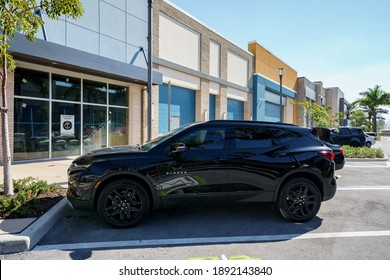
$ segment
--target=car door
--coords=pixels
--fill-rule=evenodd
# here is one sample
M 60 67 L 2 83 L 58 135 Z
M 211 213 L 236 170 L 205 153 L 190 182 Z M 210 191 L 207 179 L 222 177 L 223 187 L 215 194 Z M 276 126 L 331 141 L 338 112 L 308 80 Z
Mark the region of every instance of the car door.
M 228 165 L 227 159 L 229 142 L 226 128 L 222 126 L 203 126 L 196 127 L 177 136 L 165 147 L 161 161 L 160 168 L 160 177 L 158 187 L 159 194 L 164 205 L 183 203 L 204 202 L 208 202 L 227 201 L 227 195 Z
M 285 170 L 289 170 L 295 164 L 291 156 L 287 153 L 288 145 L 274 140 L 272 130 L 265 127 L 253 126 L 237 127 L 234 130 L 234 138 L 229 159 L 230 166 L 229 175 L 229 200 L 242 202 L 247 201 L 271 201 L 273 197 L 278 181 Z M 289 136 L 284 137 L 281 135 L 284 140 Z M 295 138 L 294 135 L 289 138 Z
M 332 132 L 332 139 L 333 139 L 335 144 L 342 145 L 350 145 L 351 133 L 350 129 L 348 128 L 340 128 L 338 133 L 334 132 L 333 134 Z

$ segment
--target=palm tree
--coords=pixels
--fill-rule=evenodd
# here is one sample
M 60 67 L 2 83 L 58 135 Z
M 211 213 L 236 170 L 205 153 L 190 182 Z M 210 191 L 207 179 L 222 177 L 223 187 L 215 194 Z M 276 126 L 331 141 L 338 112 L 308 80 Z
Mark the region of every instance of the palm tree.
M 351 118 L 351 114 L 356 110 L 360 108 L 358 108 L 359 103 L 358 105 L 358 100 L 355 101 L 347 104 L 346 113 L 346 118 L 349 120 Z
M 377 85 L 373 88 L 369 88 L 364 92 L 359 93 L 363 97 L 358 100 L 359 104 L 368 114 L 369 120 L 373 122 L 373 128 L 374 132 L 377 132 L 377 113 L 387 114 L 389 112 L 379 106 L 386 105 L 390 105 L 390 93 L 381 90 L 379 85 Z

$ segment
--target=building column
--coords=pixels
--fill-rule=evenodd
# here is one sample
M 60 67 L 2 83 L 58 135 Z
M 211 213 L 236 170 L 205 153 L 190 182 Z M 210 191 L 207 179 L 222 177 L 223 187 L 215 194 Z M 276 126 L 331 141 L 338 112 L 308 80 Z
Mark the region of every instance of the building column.
M 247 93 L 247 101 L 244 102 L 244 119 L 247 120 L 252 120 L 254 119 L 253 112 L 253 94 L 251 93 Z
M 159 113 L 158 115 L 159 101 L 159 86 L 155 84 L 152 88 L 152 133 L 151 138 L 152 140 L 158 136 L 158 125 L 159 117 L 158 119 Z M 146 143 L 148 139 L 148 117 L 149 119 L 148 112 L 148 94 L 146 90 L 147 89 L 143 89 L 142 93 L 142 111 L 141 115 L 142 117 L 141 121 L 142 123 L 142 127 L 140 131 L 142 131 L 142 135 L 141 137 L 142 143 Z
M 206 121 L 209 120 L 209 82 L 205 80 L 201 80 L 201 84 L 200 88 L 201 89 L 196 91 L 196 114 L 195 119 L 196 117 L 196 122 Z
M 219 95 L 217 95 L 216 100 L 216 119 L 227 119 L 227 87 L 225 86 L 221 86 Z
M 8 112 L 7 111 L 8 122 L 9 136 L 11 155 L 11 159 L 13 159 L 14 136 L 14 73 L 9 73 L 8 75 L 6 87 L 7 89 L 7 104 Z M 0 134 L 0 151 L 3 152 L 2 137 L 2 132 Z M 0 164 L 3 164 L 3 158 L 1 155 L 0 160 Z M 2 126 L 1 128 L 0 132 L 1 131 L 2 131 Z
M 128 126 L 128 142 L 130 145 L 141 144 L 143 141 L 142 133 L 144 125 L 143 120 L 142 114 L 143 112 L 142 108 L 143 100 L 143 94 L 144 88 L 140 86 L 130 85 L 129 88 L 129 102 L 128 107 L 129 105 Z

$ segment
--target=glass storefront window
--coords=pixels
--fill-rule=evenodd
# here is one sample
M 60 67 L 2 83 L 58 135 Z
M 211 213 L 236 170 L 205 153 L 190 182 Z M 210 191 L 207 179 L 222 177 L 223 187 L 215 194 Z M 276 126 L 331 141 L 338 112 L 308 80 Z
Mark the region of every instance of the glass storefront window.
M 26 96 L 40 98 L 49 98 L 49 75 L 48 73 L 32 70 L 21 68 L 16 68 L 15 73 L 15 95 L 20 96 Z
M 49 158 L 49 102 L 47 101 L 23 99 L 21 98 L 15 98 L 14 111 L 14 160 L 23 160 L 43 158 Z
M 128 107 L 128 88 L 126 87 L 114 85 L 111 85 L 110 83 L 108 93 L 109 91 L 109 104 L 112 105 Z
M 55 99 L 71 101 L 79 101 L 81 100 L 80 95 L 81 97 L 81 79 L 75 78 L 59 75 L 53 74 L 52 77 L 52 98 Z
M 87 103 L 103 104 L 107 104 L 107 84 L 105 83 L 96 82 L 94 81 L 84 80 L 83 83 L 83 101 Z
M 52 157 L 63 157 L 68 156 L 79 155 L 81 150 L 80 147 L 81 142 L 80 139 L 80 104 L 67 103 L 53 102 L 52 107 L 52 138 L 51 136 L 52 143 Z
M 83 108 L 83 147 L 84 147 L 83 151 L 84 153 L 101 148 L 106 147 L 107 145 L 107 111 L 106 107 L 102 106 L 84 105 Z
M 127 145 L 129 141 L 129 125 L 128 121 L 129 113 L 129 87 L 110 84 L 57 74 L 32 70 L 17 67 L 15 71 L 14 124 L 14 151 L 13 160 L 46 159 L 73 156 L 109 146 Z
M 109 145 L 112 146 L 127 145 L 128 143 L 128 126 L 127 122 L 128 118 L 128 110 L 123 108 L 116 108 L 110 107 L 109 110 Z

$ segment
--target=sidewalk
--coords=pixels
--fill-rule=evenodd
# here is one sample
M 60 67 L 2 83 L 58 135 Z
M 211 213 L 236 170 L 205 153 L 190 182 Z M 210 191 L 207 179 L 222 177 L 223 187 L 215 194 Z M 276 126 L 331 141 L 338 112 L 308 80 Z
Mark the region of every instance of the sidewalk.
M 67 202 L 65 198 L 39 218 L 17 219 L 10 219 L 0 220 L 0 254 L 14 253 L 31 250 L 50 229 L 55 223 L 59 220 L 71 209 Z M 18 179 L 30 176 L 52 183 L 58 183 L 64 187 L 67 187 L 67 169 L 74 158 L 67 158 L 65 159 L 57 160 L 35 161 L 19 163 L 13 163 L 11 170 L 13 179 Z M 1 169 L 0 176 L 0 182 L 3 182 L 3 172 Z

